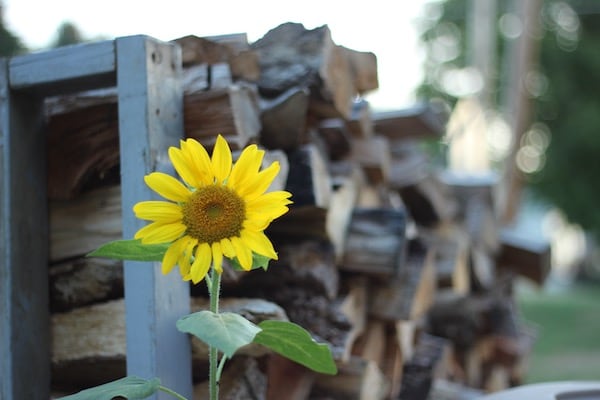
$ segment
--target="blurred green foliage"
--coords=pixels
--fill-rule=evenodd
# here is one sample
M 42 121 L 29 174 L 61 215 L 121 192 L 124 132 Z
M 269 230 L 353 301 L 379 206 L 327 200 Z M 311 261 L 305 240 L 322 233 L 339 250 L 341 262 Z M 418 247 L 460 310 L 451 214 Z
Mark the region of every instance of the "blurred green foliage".
M 527 181 L 535 196 L 557 206 L 571 222 L 577 223 L 600 239 L 600 212 L 595 212 L 600 199 L 600 139 L 600 2 L 583 0 L 542 0 L 541 25 L 538 67 L 534 73 L 524 78 L 529 86 L 533 104 L 533 122 L 547 143 L 541 158 L 542 168 L 526 174 Z M 430 1 L 425 17 L 420 21 L 421 40 L 426 50 L 423 81 L 417 91 L 418 96 L 429 99 L 442 98 L 452 107 L 457 102 L 457 94 L 449 92 L 443 83 L 448 71 L 468 67 L 468 17 L 471 0 Z M 497 73 L 492 78 L 491 99 L 502 113 L 510 60 L 510 46 L 513 40 L 509 30 L 515 23 L 514 2 L 498 0 L 497 4 Z

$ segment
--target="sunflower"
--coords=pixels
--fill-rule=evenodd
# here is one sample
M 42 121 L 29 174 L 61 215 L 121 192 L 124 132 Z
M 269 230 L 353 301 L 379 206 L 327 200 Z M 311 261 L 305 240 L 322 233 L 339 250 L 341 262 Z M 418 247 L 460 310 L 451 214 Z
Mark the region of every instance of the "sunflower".
M 141 201 L 132 208 L 137 218 L 153 221 L 136 232 L 135 237 L 145 244 L 170 243 L 162 261 L 162 273 L 167 274 L 178 264 L 183 280 L 191 280 L 194 284 L 202 281 L 212 265 L 216 273 L 222 273 L 223 257 L 235 258 L 244 270 L 251 270 L 254 253 L 277 260 L 277 254 L 264 231 L 272 221 L 287 212 L 291 194 L 285 191 L 266 191 L 280 170 L 279 162 L 274 162 L 267 168 L 260 170 L 265 151 L 254 145 L 247 146 L 234 164 L 231 151 L 225 139 L 218 135 L 211 158 L 200 143 L 193 139 L 181 140 L 180 148 L 170 147 L 168 153 L 172 164 L 183 182 L 165 173 L 153 172 L 144 177 L 145 182 L 150 188 L 168 201 Z

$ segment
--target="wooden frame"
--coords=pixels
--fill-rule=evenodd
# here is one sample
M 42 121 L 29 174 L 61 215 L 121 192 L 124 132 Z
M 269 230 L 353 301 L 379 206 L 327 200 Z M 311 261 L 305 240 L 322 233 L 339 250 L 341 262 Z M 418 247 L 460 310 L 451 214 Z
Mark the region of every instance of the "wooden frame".
M 143 176 L 152 170 L 167 170 L 167 146 L 176 144 L 183 134 L 181 70 L 181 51 L 178 45 L 163 43 L 145 36 L 131 36 L 96 43 L 72 46 L 0 60 L 0 355 L 0 399 L 50 398 L 50 386 L 48 288 L 48 236 L 46 153 L 43 125 L 43 99 L 47 96 L 112 86 L 118 88 L 122 183 L 123 233 L 129 239 L 142 224 L 130 211 L 133 203 L 153 196 L 143 183 Z M 147 378 L 160 377 L 161 383 L 190 398 L 192 392 L 190 343 L 187 336 L 177 331 L 174 324 L 177 318 L 189 312 L 189 286 L 176 275 L 161 276 L 159 263 L 141 263 L 125 262 L 125 288 L 127 339 L 127 373 Z M 154 399 L 168 398 L 161 392 Z

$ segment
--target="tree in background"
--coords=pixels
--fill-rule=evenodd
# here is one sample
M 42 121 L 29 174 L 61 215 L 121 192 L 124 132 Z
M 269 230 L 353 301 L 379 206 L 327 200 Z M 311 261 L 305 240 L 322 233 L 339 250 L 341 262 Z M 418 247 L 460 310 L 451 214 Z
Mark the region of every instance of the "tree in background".
M 23 44 L 20 39 L 7 29 L 4 22 L 3 7 L 2 3 L 0 1 L 0 57 L 12 56 L 18 54 L 24 53 L 27 49 Z
M 64 21 L 58 28 L 56 34 L 56 39 L 51 43 L 50 47 L 53 48 L 80 43 L 85 41 L 78 27 L 73 23 L 68 21 Z
M 539 58 L 536 69 L 522 79 L 533 101 L 532 126 L 522 137 L 517 154 L 517 163 L 527 179 L 527 184 L 534 194 L 561 209 L 569 220 L 600 237 L 600 214 L 595 209 L 600 202 L 600 187 L 597 183 L 600 162 L 600 50 L 600 3 L 583 0 L 544 0 L 541 5 L 539 41 Z M 420 24 L 422 41 L 426 50 L 423 81 L 418 90 L 418 95 L 427 98 L 442 98 L 453 108 L 460 97 L 476 90 L 482 78 L 469 66 L 469 14 L 472 1 L 465 0 L 432 1 Z M 513 10 L 514 2 L 500 1 L 496 3 L 496 24 L 495 71 L 489 76 L 491 107 L 504 111 L 508 70 L 511 63 L 510 44 L 520 34 L 521 22 Z

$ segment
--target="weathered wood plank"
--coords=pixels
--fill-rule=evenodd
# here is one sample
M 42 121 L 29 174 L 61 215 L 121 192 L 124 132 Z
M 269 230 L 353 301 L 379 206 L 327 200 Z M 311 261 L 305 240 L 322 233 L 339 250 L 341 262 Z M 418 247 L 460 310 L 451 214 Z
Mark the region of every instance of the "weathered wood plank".
M 139 201 L 157 197 L 143 182 L 143 177 L 153 170 L 172 171 L 172 167 L 165 164 L 168 146 L 178 144 L 183 132 L 183 90 L 181 80 L 181 52 L 177 46 L 164 44 L 143 36 L 135 36 L 117 39 L 119 118 L 122 182 L 123 238 L 130 238 L 145 224 L 129 211 Z M 190 312 L 189 297 L 189 283 L 183 282 L 177 273 L 162 276 L 159 263 L 143 263 L 126 261 L 124 265 L 125 295 L 127 314 L 127 373 L 147 378 L 159 376 L 163 384 L 190 398 L 192 392 L 191 357 L 189 339 L 175 328 L 176 319 Z M 158 394 L 152 399 L 166 399 L 168 395 Z
M 43 127 L 42 98 L 13 90 L 9 85 L 10 77 L 9 60 L 0 58 L 0 355 L 0 399 L 27 399 L 48 398 L 50 389 L 48 301 L 48 282 L 47 267 L 48 251 L 47 234 L 48 224 L 46 194 L 46 157 Z
M 116 70 L 115 47 L 114 41 L 110 40 L 93 43 L 68 46 L 45 52 L 34 53 L 15 57 L 10 60 L 10 80 L 12 88 L 34 90 L 45 95 L 50 95 L 58 93 L 63 94 L 83 90 L 87 90 L 114 85 L 116 81 Z

